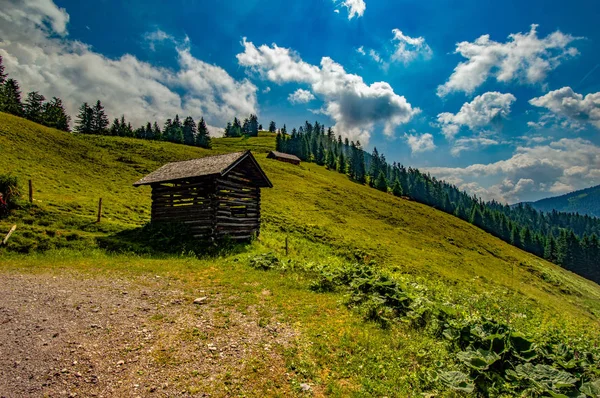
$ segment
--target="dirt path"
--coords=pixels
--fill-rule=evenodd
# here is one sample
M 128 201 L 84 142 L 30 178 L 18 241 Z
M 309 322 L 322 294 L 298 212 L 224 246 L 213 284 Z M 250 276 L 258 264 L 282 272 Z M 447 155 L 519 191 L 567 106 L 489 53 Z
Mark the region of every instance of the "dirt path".
M 0 271 L 0 387 L 0 397 L 27 397 L 56 396 L 99 397 L 196 396 L 265 395 L 290 393 L 281 351 L 294 340 L 294 333 L 289 327 L 257 315 L 257 310 L 251 307 L 238 309 L 228 304 L 228 298 L 217 292 L 198 290 L 198 297 L 205 296 L 203 304 L 193 304 L 194 299 L 177 290 L 169 281 L 156 277 L 139 277 L 135 279 L 105 279 L 73 274 L 57 276 L 46 274 L 24 274 Z

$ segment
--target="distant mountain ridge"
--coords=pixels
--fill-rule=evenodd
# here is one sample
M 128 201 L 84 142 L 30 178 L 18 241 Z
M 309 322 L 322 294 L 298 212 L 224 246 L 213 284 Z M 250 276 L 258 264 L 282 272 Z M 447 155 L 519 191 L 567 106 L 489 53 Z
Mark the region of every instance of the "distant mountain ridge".
M 582 215 L 587 215 L 596 217 L 600 217 L 600 185 L 599 185 L 558 196 L 539 200 L 538 201 L 529 203 L 532 207 L 539 211 L 550 212 L 554 210 L 561 212 L 578 213 Z

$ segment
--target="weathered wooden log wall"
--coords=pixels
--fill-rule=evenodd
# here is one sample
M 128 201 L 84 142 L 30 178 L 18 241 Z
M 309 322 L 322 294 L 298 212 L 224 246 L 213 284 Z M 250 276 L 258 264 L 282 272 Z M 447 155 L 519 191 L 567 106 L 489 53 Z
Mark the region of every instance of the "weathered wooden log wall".
M 215 179 L 192 179 L 175 183 L 164 183 L 152 185 L 152 222 L 180 222 L 188 225 L 194 237 L 204 239 L 210 239 L 214 236 L 215 222 Z
M 212 240 L 227 237 L 234 240 L 248 239 L 259 234 L 260 230 L 260 188 L 254 186 L 250 175 L 241 171 L 231 170 L 225 177 L 213 178 L 192 179 L 175 183 L 162 183 L 152 185 L 152 222 L 179 222 L 189 225 L 194 237 L 200 239 Z
M 231 239 L 246 239 L 259 234 L 260 226 L 260 189 L 251 185 L 249 179 L 242 173 L 231 171 L 224 177 L 217 179 L 216 200 L 216 228 L 215 232 L 217 238 L 227 236 Z

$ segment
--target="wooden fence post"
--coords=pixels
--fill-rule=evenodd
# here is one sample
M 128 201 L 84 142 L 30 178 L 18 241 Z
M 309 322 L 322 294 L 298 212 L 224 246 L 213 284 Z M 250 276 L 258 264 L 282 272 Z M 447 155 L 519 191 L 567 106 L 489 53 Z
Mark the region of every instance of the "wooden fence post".
M 286 235 L 285 242 L 285 246 L 286 256 L 288 256 L 288 238 Z
M 33 186 L 32 181 L 30 178 L 28 182 L 29 190 L 29 202 L 32 203 L 33 203 Z
M 17 227 L 17 225 L 13 225 L 13 227 L 11 228 L 6 236 L 1 243 L 1 245 L 6 245 L 7 242 L 10 237 L 16 229 Z
M 98 208 L 97 223 L 99 223 L 101 222 L 102 212 L 102 198 L 100 198 L 99 201 Z

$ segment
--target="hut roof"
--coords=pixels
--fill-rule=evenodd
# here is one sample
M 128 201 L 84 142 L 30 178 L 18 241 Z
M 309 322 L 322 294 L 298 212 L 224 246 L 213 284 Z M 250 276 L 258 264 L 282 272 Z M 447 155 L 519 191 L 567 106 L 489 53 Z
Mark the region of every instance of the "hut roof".
M 219 176 L 224 176 L 245 160 L 248 159 L 260 176 L 255 182 L 258 187 L 272 187 L 272 184 L 260 167 L 250 151 L 249 151 L 231 153 L 220 155 L 211 156 L 184 161 L 168 163 L 155 171 L 149 174 L 133 184 L 135 186 L 146 185 L 163 182 L 169 182 L 178 180 L 198 177 Z
M 281 152 L 277 151 L 271 151 L 270 153 L 274 155 L 276 157 L 288 159 L 293 160 L 300 162 L 301 161 L 298 157 L 294 155 Z

